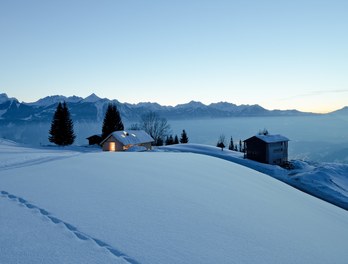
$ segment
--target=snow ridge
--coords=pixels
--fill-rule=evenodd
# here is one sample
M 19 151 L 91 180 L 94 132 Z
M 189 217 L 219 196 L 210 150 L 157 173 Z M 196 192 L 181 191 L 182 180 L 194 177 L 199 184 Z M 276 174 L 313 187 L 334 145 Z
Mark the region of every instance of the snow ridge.
M 17 203 L 31 210 L 39 211 L 40 216 L 44 217 L 52 222 L 53 224 L 62 225 L 70 232 L 74 234 L 79 240 L 86 241 L 94 243 L 99 247 L 106 250 L 110 253 L 115 257 L 124 261 L 129 264 L 140 264 L 139 262 L 131 257 L 115 248 L 103 241 L 93 237 L 79 230 L 73 225 L 62 220 L 56 217 L 46 210 L 35 205 L 29 202 L 23 198 L 2 190 L 0 193 L 0 197 L 7 198 L 12 201 Z

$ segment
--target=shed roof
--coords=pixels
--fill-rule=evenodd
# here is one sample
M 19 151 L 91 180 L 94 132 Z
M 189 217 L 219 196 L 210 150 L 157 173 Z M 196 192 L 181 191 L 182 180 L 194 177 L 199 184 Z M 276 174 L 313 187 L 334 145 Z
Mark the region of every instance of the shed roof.
M 102 135 L 100 134 L 94 134 L 96 135 L 92 135 L 86 138 L 87 139 L 89 139 L 95 137 L 100 137 L 101 139 Z
M 112 136 L 118 141 L 124 145 L 133 145 L 145 143 L 149 143 L 154 141 L 154 139 L 148 134 L 143 130 L 129 130 L 125 131 L 115 131 L 113 132 L 100 143 L 102 144 L 108 139 Z
M 267 143 L 274 143 L 288 141 L 290 140 L 284 136 L 278 134 L 276 135 L 266 135 L 260 134 L 262 135 L 256 135 L 252 137 L 245 140 L 243 141 L 247 141 L 252 138 L 255 137 Z

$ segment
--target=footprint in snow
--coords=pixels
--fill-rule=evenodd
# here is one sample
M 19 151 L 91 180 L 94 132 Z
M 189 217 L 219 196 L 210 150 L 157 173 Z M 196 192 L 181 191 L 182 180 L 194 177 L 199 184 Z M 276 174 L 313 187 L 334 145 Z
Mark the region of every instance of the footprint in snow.
M 58 224 L 62 222 L 61 220 L 55 217 L 49 216 L 48 217 L 53 223 Z
M 52 223 L 57 224 L 61 223 L 65 226 L 68 231 L 73 233 L 79 240 L 85 241 L 90 240 L 88 241 L 93 241 L 101 248 L 103 248 L 109 252 L 116 257 L 122 259 L 130 264 L 140 264 L 139 262 L 123 253 L 115 248 L 104 242 L 98 239 L 92 237 L 79 231 L 76 227 L 57 218 L 53 216 L 51 216 L 49 212 L 30 203 L 24 199 L 16 196 L 5 191 L 0 191 L 0 192 L 3 197 L 7 197 L 13 201 L 16 201 L 30 209 L 38 210 L 40 214 L 49 219 Z
M 89 238 L 82 234 L 76 231 L 74 232 L 73 232 L 77 238 L 79 238 L 81 240 L 88 240 Z

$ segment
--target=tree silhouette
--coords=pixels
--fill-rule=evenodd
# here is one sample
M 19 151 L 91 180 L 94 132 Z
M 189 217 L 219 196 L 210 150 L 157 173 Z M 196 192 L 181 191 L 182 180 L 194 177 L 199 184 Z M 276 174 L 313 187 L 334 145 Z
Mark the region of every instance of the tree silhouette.
M 51 127 L 49 132 L 50 136 L 49 137 L 49 141 L 56 144 L 60 146 L 64 146 L 73 144 L 76 136 L 75 136 L 73 128 L 73 122 L 70 117 L 70 113 L 65 102 L 59 103 L 55 112 L 51 123 Z
M 168 136 L 167 137 L 165 143 L 165 145 L 173 145 L 174 144 L 174 140 L 172 135 Z
M 222 152 L 225 147 L 225 143 L 224 145 L 225 139 L 225 135 L 221 134 L 219 137 L 218 141 L 216 146 L 221 148 Z
M 163 144 L 163 140 L 165 136 L 167 136 L 170 130 L 170 125 L 168 124 L 167 119 L 159 117 L 155 112 L 149 112 L 141 116 L 140 127 L 154 139 L 153 145 L 158 146 L 164 145 Z
M 187 135 L 185 130 L 183 130 L 181 135 L 180 142 L 181 143 L 188 143 L 189 139 Z
M 230 150 L 234 150 L 234 144 L 232 136 L 231 135 L 230 142 L 228 149 Z
M 122 122 L 120 114 L 115 104 L 111 103 L 109 103 L 107 108 L 103 122 L 102 131 L 102 139 L 104 139 L 110 134 L 115 131 L 117 131 L 124 130 L 124 126 Z

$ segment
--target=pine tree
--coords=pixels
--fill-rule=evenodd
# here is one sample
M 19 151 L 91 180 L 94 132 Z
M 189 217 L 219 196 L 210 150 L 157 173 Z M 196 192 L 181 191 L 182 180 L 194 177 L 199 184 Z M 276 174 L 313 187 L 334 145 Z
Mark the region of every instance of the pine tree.
M 244 152 L 242 144 L 242 142 L 240 139 L 239 144 L 239 150 L 240 152 Z
M 184 129 L 181 135 L 180 142 L 180 143 L 184 143 L 182 144 L 187 143 L 188 143 L 189 139 L 188 138 L 185 130 Z
M 257 134 L 262 135 L 269 135 L 269 131 L 265 128 L 263 130 L 259 130 L 259 133 Z
M 179 140 L 177 135 L 175 135 L 174 142 L 174 144 L 179 144 Z
M 174 140 L 172 135 L 168 136 L 167 137 L 165 143 L 165 145 L 173 145 L 174 144 Z
M 60 146 L 64 146 L 73 144 L 75 139 L 75 136 L 73 128 L 73 122 L 70 117 L 70 113 L 65 102 L 63 104 L 59 103 L 53 117 L 51 124 L 51 128 L 49 132 L 50 136 L 49 137 L 49 141 L 56 144 Z
M 232 136 L 231 135 L 230 142 L 228 149 L 230 150 L 234 150 L 234 144 Z
M 104 139 L 110 134 L 115 131 L 117 131 L 124 130 L 124 126 L 122 122 L 120 114 L 115 104 L 110 103 L 107 108 L 103 122 L 102 133 L 102 139 Z
M 164 141 L 163 140 L 161 137 L 159 138 L 158 138 L 155 145 L 158 146 L 163 146 Z

